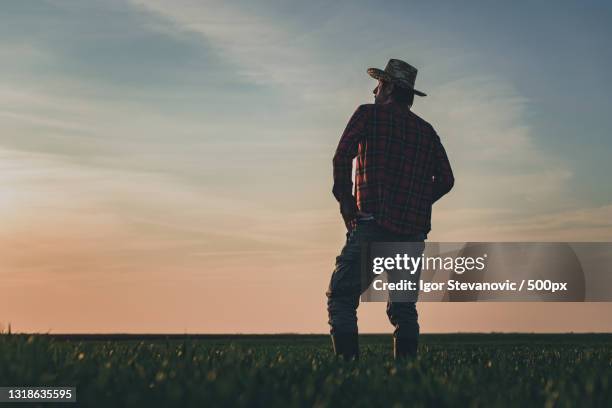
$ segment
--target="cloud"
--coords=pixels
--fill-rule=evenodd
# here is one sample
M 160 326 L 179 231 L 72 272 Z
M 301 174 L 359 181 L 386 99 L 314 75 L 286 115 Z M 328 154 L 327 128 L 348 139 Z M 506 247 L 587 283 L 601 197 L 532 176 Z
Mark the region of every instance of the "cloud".
M 440 231 L 435 235 L 434 240 L 454 242 L 477 241 L 503 242 L 508 241 L 531 242 L 607 242 L 612 240 L 612 223 L 608 221 L 612 215 L 612 205 L 557 211 L 544 214 L 517 214 L 511 210 L 481 208 L 459 209 L 447 209 L 439 213 L 437 219 L 439 223 L 450 227 Z
M 544 212 L 548 213 L 566 210 L 579 203 L 571 196 L 571 184 L 573 180 L 573 170 L 571 166 L 557 157 L 544 140 L 539 140 L 528 120 L 527 112 L 531 109 L 530 102 L 507 80 L 498 76 L 489 75 L 467 77 L 442 83 L 432 89 L 430 101 L 422 108 L 425 117 L 431 120 L 441 137 L 451 160 L 457 181 L 454 190 L 441 203 L 443 210 L 474 208 L 505 211 L 505 219 Z
M 298 67 L 306 61 L 303 53 L 291 46 L 290 37 L 276 25 L 266 21 L 260 16 L 252 14 L 246 14 L 237 8 L 227 4 L 222 4 L 206 1 L 184 1 L 173 4 L 162 1 L 145 1 L 136 0 L 132 2 L 150 11 L 160 14 L 174 22 L 182 29 L 199 33 L 205 36 L 211 43 L 212 47 L 241 68 L 242 73 L 257 81 L 261 80 L 267 82 L 292 83 L 291 79 L 298 79 L 302 76 L 287 75 L 287 67 Z
M 132 0 L 133 4 L 164 18 L 174 23 L 178 30 L 194 32 L 203 36 L 207 45 L 217 52 L 218 56 L 232 65 L 234 70 L 246 79 L 257 84 L 277 86 L 292 90 L 294 96 L 322 99 L 330 87 L 335 88 L 336 75 L 330 75 L 330 66 L 323 61 L 321 51 L 305 32 L 296 29 L 293 18 L 272 18 L 264 12 L 254 12 L 250 7 L 241 7 L 234 2 L 192 1 L 188 0 L 176 2 Z

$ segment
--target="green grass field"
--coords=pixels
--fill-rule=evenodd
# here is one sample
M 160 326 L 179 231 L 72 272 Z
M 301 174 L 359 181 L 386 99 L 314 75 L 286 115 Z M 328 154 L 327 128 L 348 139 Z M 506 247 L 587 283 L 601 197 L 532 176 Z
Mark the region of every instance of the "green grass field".
M 612 334 L 573 334 L 551 335 L 498 334 L 422 335 L 418 360 L 397 364 L 391 359 L 391 336 L 369 335 L 361 337 L 361 361 L 344 363 L 332 358 L 328 336 L 200 336 L 196 337 L 130 336 L 37 336 L 0 334 L 0 386 L 76 386 L 78 405 L 107 407 L 132 406 L 406 406 L 599 406 L 612 406 Z

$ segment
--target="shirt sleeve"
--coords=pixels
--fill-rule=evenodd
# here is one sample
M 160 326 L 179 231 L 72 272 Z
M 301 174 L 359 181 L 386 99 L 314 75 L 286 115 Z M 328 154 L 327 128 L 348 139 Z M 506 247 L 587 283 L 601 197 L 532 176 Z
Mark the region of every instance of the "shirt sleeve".
M 359 143 L 364 136 L 367 122 L 367 105 L 361 105 L 355 111 L 349 121 L 341 137 L 333 159 L 333 179 L 334 177 L 333 193 L 336 199 L 340 202 L 352 197 L 353 184 L 352 181 L 352 164 L 353 158 L 357 155 Z
M 450 163 L 446 152 L 437 133 L 434 130 L 435 140 L 435 160 L 433 180 L 434 185 L 433 194 L 433 202 L 438 200 L 452 189 L 454 185 L 454 177 Z

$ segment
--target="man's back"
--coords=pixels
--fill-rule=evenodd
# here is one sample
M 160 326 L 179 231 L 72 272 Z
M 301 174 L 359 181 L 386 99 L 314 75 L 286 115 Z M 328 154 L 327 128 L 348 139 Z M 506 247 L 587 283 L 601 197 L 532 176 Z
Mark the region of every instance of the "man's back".
M 453 174 L 445 151 L 437 134 L 431 125 L 406 107 L 395 103 L 369 104 L 360 105 L 351 118 L 342 136 L 334 158 L 334 194 L 339 201 L 352 199 L 352 159 L 356 156 L 355 198 L 360 211 L 372 214 L 379 225 L 393 232 L 408 234 L 419 232 L 428 233 L 431 228 L 431 207 L 434 202 L 452 188 L 454 181 Z

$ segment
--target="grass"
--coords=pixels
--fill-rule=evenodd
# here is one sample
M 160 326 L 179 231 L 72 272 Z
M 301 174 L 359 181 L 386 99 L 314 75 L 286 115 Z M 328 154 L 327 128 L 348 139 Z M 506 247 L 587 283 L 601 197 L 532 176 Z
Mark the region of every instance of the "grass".
M 545 335 L 490 334 L 422 335 L 418 360 L 396 363 L 391 358 L 390 336 L 372 335 L 361 337 L 362 356 L 359 362 L 340 362 L 332 357 L 328 336 L 169 336 L 61 336 L 0 334 L 0 386 L 76 386 L 79 405 L 104 407 L 113 406 L 352 406 L 483 406 L 608 406 L 612 400 L 612 334 L 580 334 Z

